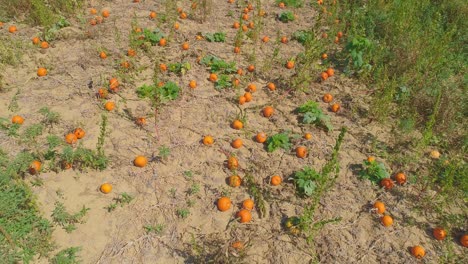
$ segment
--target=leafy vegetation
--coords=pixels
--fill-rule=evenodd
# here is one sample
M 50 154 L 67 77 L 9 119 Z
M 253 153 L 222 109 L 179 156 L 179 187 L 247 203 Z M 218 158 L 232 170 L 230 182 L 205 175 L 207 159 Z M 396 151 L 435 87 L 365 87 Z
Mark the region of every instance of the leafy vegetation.
M 212 42 L 225 42 L 226 34 L 227 33 L 221 32 L 217 32 L 215 33 L 206 33 L 204 36 L 207 41 Z
M 221 74 L 215 84 L 215 88 L 219 90 L 222 89 L 224 89 L 232 87 L 232 83 L 229 75 Z
M 65 16 L 75 13 L 79 8 L 83 6 L 84 2 L 83 0 L 57 0 L 53 1 L 35 0 L 0 0 L 0 5 L 3 9 L 0 9 L 0 20 L 5 20 L 7 21 L 14 18 L 19 18 L 23 17 L 29 24 L 50 27 L 61 20 Z
M 411 0 L 402 2 L 360 1 L 342 1 L 338 3 L 337 12 L 343 14 L 342 21 L 344 25 L 348 43 L 341 56 L 349 59 L 344 61 L 348 68 L 371 87 L 375 87 L 375 95 L 373 99 L 373 116 L 383 121 L 392 116 L 399 118 L 402 124 L 414 124 L 411 128 L 422 130 L 422 137 L 415 140 L 420 148 L 438 142 L 447 142 L 451 149 L 456 152 L 466 150 L 467 143 L 465 129 L 466 119 L 465 114 L 467 94 L 462 87 L 466 87 L 465 73 L 467 65 L 465 51 L 466 35 L 461 32 L 462 28 L 467 28 L 466 11 L 464 2 L 460 0 L 440 2 Z M 403 88 L 407 96 L 398 96 Z
M 317 187 L 317 185 L 316 181 L 321 181 L 321 179 L 322 175 L 314 170 L 314 169 L 306 166 L 300 171 L 296 172 L 293 178 L 293 180 L 295 184 L 297 190 L 300 195 L 311 196 L 315 193 L 314 192 Z
M 65 18 L 64 17 L 60 17 L 57 22 L 50 26 L 45 29 L 43 35 L 43 39 L 46 41 L 51 41 L 55 40 L 57 33 L 59 30 L 65 27 L 67 27 L 71 25 L 69 21 Z
M 206 55 L 200 62 L 200 63 L 206 66 L 210 67 L 210 71 L 213 72 L 220 73 L 229 74 L 237 72 L 237 70 L 235 62 L 228 63 L 223 60 L 218 58 L 218 57 L 210 55 Z
M 314 236 L 324 225 L 337 222 L 341 220 L 341 218 L 328 219 L 316 221 L 315 219 L 315 212 L 323 195 L 333 187 L 340 171 L 338 156 L 343 140 L 347 130 L 346 128 L 342 128 L 340 133 L 336 141 L 331 157 L 323 167 L 319 173 L 320 177 L 316 177 L 314 173 L 308 172 L 314 179 L 316 186 L 314 190 L 314 195 L 310 196 L 311 200 L 312 200 L 310 205 L 306 206 L 303 213 L 297 219 L 297 224 L 293 230 L 299 230 L 303 232 L 307 235 L 307 241 L 312 243 Z
M 30 189 L 23 181 L 16 180 L 27 171 L 28 165 L 34 159 L 31 154 L 24 152 L 18 154 L 14 159 L 10 159 L 4 151 L 0 149 L 0 210 L 1 214 L 0 221 L 0 254 L 6 263 L 13 263 L 20 262 L 29 263 L 35 255 L 46 256 L 53 249 L 53 245 L 50 240 L 52 232 L 51 223 L 46 219 L 41 216 L 35 198 Z
M 121 193 L 115 198 L 113 198 L 113 201 L 115 201 L 106 207 L 104 208 L 109 212 L 110 212 L 114 211 L 117 207 L 118 206 L 122 207 L 125 205 L 130 203 L 134 198 L 134 197 L 124 192 L 122 193 Z
M 283 22 L 286 23 L 290 22 L 295 20 L 295 16 L 294 15 L 291 11 L 285 11 L 278 15 L 278 19 Z
M 276 4 L 279 5 L 280 3 L 284 3 L 286 6 L 291 7 L 300 8 L 298 7 L 303 7 L 304 3 L 304 0 L 275 0 Z
M 54 222 L 60 226 L 68 233 L 69 233 L 76 229 L 76 224 L 79 223 L 83 223 L 83 219 L 84 217 L 90 209 L 83 206 L 81 210 L 73 214 L 69 213 L 62 202 L 57 201 L 55 204 L 55 207 L 51 215 Z
M 137 41 L 140 45 L 146 42 L 148 42 L 153 46 L 158 45 L 159 41 L 163 38 L 165 37 L 165 35 L 160 29 L 156 28 L 156 29 L 152 31 L 146 28 L 144 29 L 143 30 L 143 36 L 145 37 Z
M 144 98 L 149 98 L 158 102 L 162 102 L 163 103 L 168 101 L 177 99 L 179 95 L 180 88 L 173 82 L 166 82 L 162 87 L 158 87 L 157 84 L 147 85 L 140 86 L 136 91 L 139 97 Z
M 281 148 L 285 150 L 290 150 L 290 149 L 292 145 L 290 141 L 289 134 L 286 132 L 282 133 L 279 133 L 268 137 L 266 143 L 266 148 L 268 152 L 272 152 L 278 149 L 279 148 Z
M 379 184 L 380 181 L 385 178 L 388 178 L 390 175 L 385 166 L 382 162 L 364 160 L 363 169 L 359 172 L 359 176 L 363 179 L 367 179 L 376 184 Z
M 80 262 L 77 257 L 77 253 L 82 250 L 81 249 L 80 247 L 71 247 L 62 250 L 55 255 L 51 260 L 51 264 L 79 264 Z
M 294 32 L 292 36 L 293 39 L 304 45 L 308 42 L 313 41 L 315 38 L 315 33 L 314 35 L 313 31 L 301 30 L 297 30 L 299 31 Z
M 317 103 L 313 101 L 309 101 L 304 104 L 298 107 L 297 112 L 303 114 L 302 123 L 309 124 L 313 124 L 324 127 L 328 131 L 334 130 L 330 122 L 330 117 L 327 115 L 323 113 L 323 112 L 319 107 L 318 103 Z
M 174 63 L 168 64 L 168 70 L 171 72 L 176 73 L 174 74 L 184 75 L 187 71 L 191 69 L 191 67 L 190 63 L 186 62 L 182 63 Z

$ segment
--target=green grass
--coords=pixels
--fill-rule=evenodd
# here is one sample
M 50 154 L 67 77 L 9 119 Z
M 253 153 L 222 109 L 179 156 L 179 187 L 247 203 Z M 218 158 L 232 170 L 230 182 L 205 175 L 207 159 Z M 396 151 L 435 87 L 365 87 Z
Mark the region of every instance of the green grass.
M 84 0 L 56 0 L 52 1 L 40 0 L 0 0 L 0 6 L 3 6 L 0 10 L 0 21 L 7 21 L 21 17 L 25 17 L 25 21 L 31 25 L 50 26 L 59 21 L 61 16 L 66 16 L 75 13 L 75 10 L 83 6 Z
M 463 31 L 468 27 L 466 3 L 460 0 L 437 2 L 427 0 L 391 1 L 360 1 L 339 1 L 339 15 L 343 15 L 342 24 L 335 27 L 335 31 L 342 30 L 345 34 L 347 44 L 341 56 L 344 69 L 348 74 L 356 76 L 376 89 L 372 107 L 374 116 L 382 121 L 392 116 L 399 118 L 402 127 L 420 129 L 423 133 L 421 148 L 431 144 L 435 136 L 447 138 L 453 150 L 466 149 L 468 143 L 463 127 L 466 127 L 466 102 L 468 97 L 466 91 L 468 80 L 466 73 L 468 58 L 466 54 L 467 35 Z
M 35 198 L 30 189 L 26 184 L 19 179 L 27 170 L 30 163 L 33 159 L 32 155 L 24 152 L 19 154 L 13 159 L 7 156 L 6 153 L 0 150 L 0 210 L 1 214 L 0 221 L 0 255 L 5 263 L 15 263 L 20 262 L 29 263 L 35 255 L 46 256 L 53 248 L 53 244 L 51 243 L 52 225 L 47 219 L 43 218 L 38 209 Z

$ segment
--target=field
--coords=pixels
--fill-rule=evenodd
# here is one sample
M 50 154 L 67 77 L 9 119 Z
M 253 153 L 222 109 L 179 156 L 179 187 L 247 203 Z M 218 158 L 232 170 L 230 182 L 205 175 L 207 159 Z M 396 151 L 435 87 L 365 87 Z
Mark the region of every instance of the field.
M 468 237 L 467 92 L 466 3 L 457 0 L 445 2 L 422 0 L 397 1 L 301 0 L 180 0 L 57 0 L 0 0 L 0 81 L 0 263 L 416 263 L 467 263 Z

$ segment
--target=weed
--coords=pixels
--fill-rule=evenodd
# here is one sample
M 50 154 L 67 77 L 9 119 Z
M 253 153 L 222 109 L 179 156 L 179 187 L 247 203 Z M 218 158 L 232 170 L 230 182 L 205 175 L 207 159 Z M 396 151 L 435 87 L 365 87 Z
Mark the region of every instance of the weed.
M 224 89 L 232 87 L 232 83 L 230 78 L 229 75 L 221 74 L 218 78 L 218 79 L 215 84 L 215 87 L 217 90 Z
M 100 129 L 100 133 L 98 139 L 98 141 L 96 147 L 97 154 L 104 157 L 104 153 L 103 146 L 104 146 L 106 133 L 108 121 L 107 116 L 104 114 L 102 114 L 101 117 Z
M 345 71 L 346 73 L 351 74 L 355 73 L 358 74 L 362 74 L 370 71 L 372 67 L 368 62 L 368 59 L 364 61 L 364 54 L 369 54 L 372 48 L 372 44 L 366 37 L 356 36 L 347 43 L 346 47 L 346 51 L 349 53 L 348 58 L 348 67 Z
M 295 20 L 295 18 L 294 14 L 290 11 L 285 11 L 278 15 L 278 18 L 281 22 L 286 23 L 290 22 Z
M 51 260 L 51 264 L 79 264 L 80 262 L 77 257 L 77 253 L 81 251 L 81 247 L 71 247 L 62 250 L 55 255 Z
M 176 195 L 177 189 L 173 188 L 172 187 L 169 191 L 170 194 L 172 198 L 176 198 Z
M 298 230 L 304 232 L 307 236 L 307 241 L 312 242 L 315 233 L 321 229 L 326 224 L 340 221 L 340 218 L 316 221 L 314 220 L 315 212 L 323 195 L 333 187 L 339 173 L 339 169 L 338 154 L 346 132 L 346 128 L 342 128 L 334 147 L 331 157 L 322 168 L 320 173 L 321 177 L 313 177 L 316 184 L 314 191 L 314 195 L 310 197 L 312 199 L 311 204 L 304 209 L 303 214 L 298 217 L 299 218 L 297 226 Z M 311 175 L 314 173 L 308 173 Z
M 165 228 L 163 224 L 158 224 L 154 225 L 148 225 L 144 226 L 145 231 L 148 233 L 156 233 L 157 235 L 161 235 L 163 233 L 164 229 Z
M 56 36 L 56 33 L 62 28 L 67 27 L 71 25 L 70 22 L 63 17 L 60 17 L 56 23 L 55 23 L 51 26 L 46 28 L 44 31 L 43 35 L 43 39 L 49 42 L 55 40 Z
M 297 112 L 303 114 L 302 123 L 309 124 L 313 124 L 324 127 L 328 131 L 334 130 L 330 122 L 330 117 L 327 115 L 323 113 L 323 112 L 319 107 L 318 103 L 317 103 L 313 101 L 309 101 L 304 104 L 298 107 Z
M 251 174 L 246 174 L 244 178 L 244 181 L 248 189 L 249 194 L 252 196 L 255 202 L 257 210 L 258 210 L 259 217 L 262 218 L 266 215 L 266 208 L 265 201 L 262 188 L 259 184 L 257 184 L 254 178 Z
M 12 137 L 16 137 L 19 135 L 18 132 L 20 125 L 18 124 L 12 124 L 11 121 L 5 118 L 0 118 L 0 129 L 1 129 L 7 132 L 7 135 Z
M 382 179 L 387 178 L 390 176 L 390 175 L 385 166 L 382 162 L 364 160 L 363 163 L 363 168 L 359 173 L 360 178 L 363 179 L 367 179 L 374 183 L 375 184 L 379 184 Z
M 43 119 L 41 122 L 46 126 L 52 127 L 53 125 L 54 124 L 58 124 L 60 120 L 60 114 L 56 112 L 52 111 L 47 107 L 42 107 L 38 112 L 43 115 Z
M 168 69 L 169 71 L 179 75 L 184 75 L 187 71 L 191 69 L 191 67 L 190 63 L 186 62 L 182 63 L 172 63 L 168 65 Z
M 306 43 L 311 41 L 314 40 L 315 36 L 315 34 L 311 31 L 301 30 L 297 30 L 299 31 L 294 32 L 292 36 L 293 39 L 297 41 L 303 45 L 307 44 Z
M 193 183 L 189 190 L 188 189 L 188 194 L 191 195 L 192 195 L 196 194 L 200 192 L 200 185 L 197 183 Z
M 317 172 L 312 168 L 306 166 L 300 171 L 296 172 L 293 178 L 292 179 L 294 182 L 297 190 L 300 195 L 312 196 L 314 192 L 317 187 L 317 182 L 323 181 L 324 180 L 320 179 L 322 176 L 321 174 Z
M 0 210 L 1 214 L 0 221 L 0 251 L 3 260 L 7 263 L 15 263 L 19 262 L 30 263 L 35 255 L 45 256 L 54 248 L 51 242 L 52 226 L 48 220 L 42 217 L 37 205 L 35 197 L 29 187 L 23 182 L 18 180 L 19 176 L 24 174 L 33 158 L 31 154 L 24 152 L 17 155 L 14 159 L 10 159 L 5 152 L 0 149 Z
M 155 105 L 158 101 L 159 102 L 163 103 L 168 101 L 177 99 L 179 95 L 180 89 L 175 83 L 171 82 L 168 82 L 161 87 L 159 87 L 155 84 L 151 85 L 145 85 L 138 87 L 136 93 L 137 91 L 138 96 L 142 98 L 148 98 L 152 99 Z
M 207 33 L 203 35 L 205 39 L 209 42 L 225 42 L 226 34 L 227 33 L 221 32 L 217 32 L 215 33 Z
M 183 173 L 184 177 L 189 178 L 187 179 L 192 179 L 193 177 L 193 172 L 189 170 L 190 171 L 184 171 Z
M 166 146 L 162 146 L 158 148 L 159 152 L 158 156 L 163 160 L 167 160 L 170 155 L 170 149 Z
M 218 57 L 210 55 L 206 55 L 200 62 L 200 63 L 206 66 L 210 67 L 210 71 L 213 72 L 220 73 L 229 74 L 237 72 L 237 70 L 235 62 L 228 63 L 223 60 L 218 58 Z
M 44 126 L 41 124 L 33 124 L 25 129 L 21 137 L 21 140 L 26 143 L 28 144 L 32 144 L 36 143 L 36 138 L 43 134 Z
M 285 5 L 289 7 L 293 7 L 298 8 L 303 6 L 304 4 L 304 0 L 275 0 L 276 4 L 279 5 L 280 3 L 284 3 Z
M 266 148 L 268 152 L 272 152 L 278 149 L 279 148 L 281 148 L 287 151 L 290 150 L 290 149 L 292 145 L 290 141 L 289 134 L 290 133 L 284 132 L 283 133 L 279 133 L 268 137 L 267 141 L 266 142 Z
M 122 193 L 120 193 L 117 197 L 113 198 L 113 201 L 115 201 L 106 207 L 104 208 L 109 212 L 110 212 L 114 211 L 117 207 L 119 204 L 121 208 L 122 207 L 125 205 L 130 203 L 134 198 L 134 197 L 124 192 Z
M 70 214 L 70 213 L 66 211 L 64 204 L 58 201 L 55 203 L 55 207 L 53 211 L 51 216 L 54 222 L 62 227 L 67 233 L 71 233 L 72 231 L 76 229 L 76 224 L 79 223 L 83 223 L 82 219 L 87 213 L 90 209 L 83 206 L 82 209 L 74 214 Z
M 188 217 L 190 213 L 189 209 L 185 208 L 180 208 L 176 210 L 176 213 L 178 217 L 184 219 Z

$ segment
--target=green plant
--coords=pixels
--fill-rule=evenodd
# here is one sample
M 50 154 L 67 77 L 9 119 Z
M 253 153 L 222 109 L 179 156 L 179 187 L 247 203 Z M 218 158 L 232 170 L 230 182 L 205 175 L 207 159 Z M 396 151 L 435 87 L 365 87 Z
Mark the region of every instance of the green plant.
M 168 64 L 168 69 L 169 71 L 179 75 L 184 75 L 187 71 L 191 69 L 191 67 L 190 63 L 186 62 L 182 63 L 174 63 Z
M 38 112 L 42 114 L 43 115 L 43 119 L 41 122 L 46 126 L 52 127 L 54 123 L 55 124 L 58 124 L 60 120 L 60 114 L 56 112 L 52 111 L 47 107 L 42 107 Z
M 157 45 L 159 42 L 161 38 L 165 38 L 165 35 L 160 29 L 156 28 L 156 29 L 152 31 L 148 29 L 145 28 L 143 31 L 143 35 L 144 37 L 143 39 L 138 41 L 137 43 L 140 45 L 144 43 L 144 42 L 148 42 L 153 46 Z
M 371 70 L 372 66 L 367 62 L 365 62 L 369 60 L 364 60 L 364 55 L 370 53 L 372 48 L 372 44 L 369 39 L 364 37 L 356 36 L 349 41 L 346 45 L 346 50 L 349 54 L 348 58 L 349 62 L 348 64 L 349 68 L 347 69 L 347 73 L 353 73 L 355 72 L 359 74 L 363 72 L 367 72 Z
M 300 195 L 311 196 L 313 195 L 315 190 L 317 187 L 317 182 L 320 182 L 324 180 L 320 178 L 324 176 L 322 176 L 322 175 L 314 170 L 315 169 L 305 166 L 301 171 L 297 171 L 292 179 L 293 179 L 294 182 L 297 190 Z
M 104 208 L 109 212 L 110 212 L 114 211 L 117 207 L 119 204 L 121 208 L 122 207 L 125 205 L 130 203 L 134 198 L 134 197 L 124 192 L 122 193 L 120 193 L 117 197 L 113 198 L 113 202 L 106 207 Z
M 5 18 L 10 19 L 24 17 L 25 21 L 32 25 L 38 25 L 48 27 L 61 20 L 63 15 L 73 14 L 76 10 L 80 10 L 84 2 L 83 0 L 59 0 L 47 2 L 42 0 L 13 1 L 3 0 L 0 3 L 2 7 L 0 10 L 0 18 Z
M 80 250 L 81 252 L 81 247 L 71 247 L 62 250 L 55 255 L 51 260 L 51 264 L 79 264 L 80 262 L 77 258 L 77 254 Z
M 57 32 L 61 29 L 65 27 L 67 27 L 71 25 L 69 21 L 65 18 L 64 17 L 60 17 L 57 22 L 50 26 L 45 29 L 43 35 L 43 39 L 46 41 L 53 41 L 56 37 Z
M 171 82 L 167 82 L 167 83 L 162 86 L 163 87 L 159 87 L 155 84 L 151 85 L 145 85 L 138 87 L 136 93 L 137 91 L 138 96 L 142 98 L 149 98 L 155 100 L 159 102 L 164 102 L 177 99 L 178 98 L 180 89 L 175 83 Z
M 162 146 L 158 148 L 159 152 L 159 157 L 163 160 L 167 160 L 170 155 L 170 149 L 166 146 Z
M 303 114 L 302 123 L 309 124 L 313 124 L 324 127 L 328 131 L 334 130 L 330 122 L 330 117 L 327 115 L 323 113 L 323 112 L 319 107 L 318 103 L 313 101 L 309 101 L 304 104 L 298 107 L 297 112 Z
M 304 0 L 275 0 L 276 4 L 279 5 L 280 3 L 284 3 L 286 6 L 291 7 L 300 8 L 298 7 L 303 7 L 304 3 Z
M 299 31 L 294 32 L 292 36 L 292 40 L 293 39 L 304 45 L 308 42 L 309 42 L 315 39 L 315 35 L 313 31 L 301 30 L 297 30 Z
M 264 196 L 263 191 L 260 184 L 256 183 L 256 182 L 252 174 L 246 174 L 244 178 L 245 183 L 247 187 L 249 193 L 253 198 L 254 202 L 255 200 L 255 205 L 258 211 L 259 217 L 262 218 L 266 215 L 266 208 Z
M 321 177 L 314 177 L 314 181 L 316 182 L 316 187 L 314 190 L 314 195 L 310 196 L 311 200 L 312 200 L 310 204 L 306 206 L 302 214 L 298 217 L 297 230 L 304 232 L 307 236 L 307 240 L 309 243 L 313 241 L 314 236 L 325 224 L 338 222 L 342 218 L 335 218 L 315 221 L 315 212 L 323 195 L 333 187 L 340 171 L 338 156 L 343 140 L 347 130 L 346 128 L 342 128 L 340 133 L 336 141 L 331 157 L 322 168 L 320 173 Z
M 155 233 L 159 235 L 161 235 L 163 233 L 164 229 L 164 225 L 162 224 L 158 224 L 154 225 L 148 225 L 144 226 L 145 231 L 148 233 Z
M 215 84 L 215 89 L 221 90 L 219 89 L 224 89 L 232 87 L 232 83 L 230 79 L 229 75 L 221 74 L 218 78 L 218 79 Z
M 55 207 L 53 211 L 51 216 L 54 222 L 59 225 L 68 233 L 69 233 L 76 229 L 76 224 L 79 223 L 83 223 L 82 219 L 87 213 L 90 209 L 83 206 L 81 210 L 73 214 L 68 213 L 63 203 L 62 203 L 58 201 L 55 203 Z
M 285 11 L 278 15 L 278 18 L 281 22 L 286 23 L 290 22 L 295 20 L 295 18 L 294 14 L 290 11 Z
M 0 118 L 0 129 L 1 129 L 7 132 L 7 135 L 12 137 L 16 137 L 19 135 L 18 132 L 20 125 L 18 124 L 12 124 L 11 121 L 5 118 Z
M 25 129 L 21 137 L 21 138 L 23 142 L 31 144 L 31 143 L 35 143 L 37 137 L 38 137 L 43 134 L 44 126 L 41 124 L 35 124 L 31 125 Z
M 103 114 L 101 115 L 100 132 L 98 139 L 98 141 L 96 145 L 96 150 L 98 155 L 104 157 L 104 153 L 103 146 L 104 146 L 106 133 L 107 127 L 108 122 L 107 115 Z
M 272 152 L 278 149 L 279 148 L 281 148 L 285 150 L 290 150 L 290 149 L 292 145 L 290 141 L 289 134 L 286 132 L 282 133 L 279 133 L 268 137 L 267 141 L 266 142 L 266 148 L 268 152 Z
M 54 249 L 51 242 L 52 226 L 48 219 L 43 218 L 37 205 L 35 196 L 27 184 L 20 180 L 20 176 L 26 172 L 30 163 L 34 158 L 30 153 L 24 152 L 19 153 L 16 157 L 11 159 L 4 151 L 0 149 L 0 210 L 1 214 L 0 221 L 0 256 L 5 263 L 15 263 L 19 262 L 30 263 L 36 255 L 45 256 Z
M 47 135 L 46 139 L 48 147 L 45 153 L 44 154 L 44 158 L 47 160 L 53 160 L 55 159 L 57 154 L 57 149 L 55 149 L 63 143 L 62 139 L 57 136 L 53 135 Z
M 197 183 L 193 183 L 189 190 L 188 189 L 188 194 L 191 195 L 198 194 L 196 193 L 200 192 L 200 185 Z
M 221 59 L 215 56 L 210 55 L 206 55 L 208 56 L 203 57 L 200 63 L 206 66 L 210 67 L 210 70 L 213 74 L 213 72 L 220 73 L 229 74 L 237 72 L 237 70 L 235 62 L 228 63 Z
M 183 173 L 184 177 L 189 178 L 187 179 L 192 179 L 193 177 L 193 172 L 189 170 L 190 171 L 184 171 Z
M 217 33 L 212 33 L 214 34 L 208 33 L 204 34 L 205 39 L 210 42 L 225 42 L 226 34 L 227 33 L 221 32 L 215 32 Z
M 364 160 L 363 164 L 363 168 L 359 173 L 360 178 L 363 179 L 367 179 L 374 183 L 375 184 L 379 184 L 382 179 L 387 178 L 390 176 L 390 175 L 385 166 L 382 162 L 378 162 L 374 160 L 370 161 L 366 160 Z
M 176 210 L 176 213 L 178 217 L 184 219 L 188 217 L 190 213 L 189 209 L 185 208 L 180 208 Z

